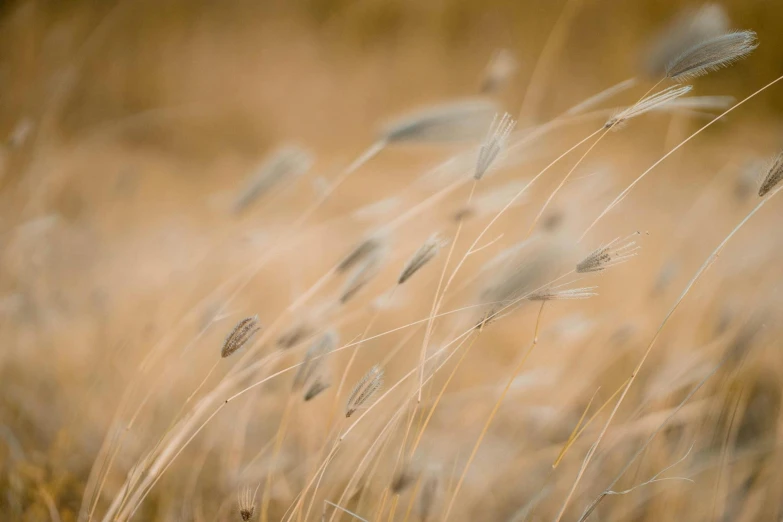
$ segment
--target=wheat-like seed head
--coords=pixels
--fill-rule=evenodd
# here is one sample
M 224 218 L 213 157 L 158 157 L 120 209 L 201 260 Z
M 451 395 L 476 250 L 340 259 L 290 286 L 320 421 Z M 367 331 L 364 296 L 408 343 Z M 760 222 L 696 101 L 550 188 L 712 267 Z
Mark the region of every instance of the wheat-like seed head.
M 657 79 L 665 74 L 667 64 L 695 45 L 699 43 L 722 34 L 730 29 L 730 21 L 725 11 L 721 6 L 714 4 L 707 4 L 698 9 L 686 9 L 661 31 L 656 36 L 646 50 L 642 66 L 648 77 Z
M 486 126 L 498 109 L 494 102 L 483 99 L 467 99 L 430 107 L 419 110 L 403 116 L 392 122 L 382 131 L 380 140 L 387 143 L 408 142 L 444 142 L 480 139 Z
M 240 320 L 226 338 L 221 349 L 221 357 L 224 358 L 228 357 L 238 350 L 261 328 L 258 322 L 258 316 L 253 316 Z
M 713 37 L 695 45 L 670 62 L 666 69 L 666 77 L 678 81 L 684 81 L 704 75 L 716 70 L 726 67 L 748 56 L 758 45 L 755 32 L 746 30 L 728 33 Z
M 359 243 L 338 265 L 336 269 L 338 273 L 344 273 L 368 257 L 378 252 L 383 246 L 383 241 L 377 237 L 370 237 Z
M 653 110 L 659 109 L 669 103 L 692 90 L 692 86 L 671 86 L 659 92 L 646 97 L 633 105 L 620 112 L 611 118 L 605 123 L 604 128 L 608 129 L 611 128 L 616 129 L 624 123 L 633 118 Z
M 775 159 L 772 164 L 768 169 L 766 174 L 761 183 L 758 193 L 759 197 L 763 197 L 779 183 L 783 178 L 783 152 L 781 152 Z
M 249 486 L 245 486 L 238 492 L 238 507 L 240 516 L 243 522 L 247 522 L 251 520 L 255 511 L 255 500 L 257 489 L 251 494 L 251 490 Z
M 359 266 L 357 266 L 354 270 L 345 283 L 341 291 L 338 299 L 340 304 L 344 304 L 350 300 L 354 296 L 377 275 L 380 269 L 382 260 L 382 256 L 378 251 L 368 256 Z
M 374 365 L 357 383 L 349 396 L 346 406 L 346 412 L 345 416 L 349 417 L 359 409 L 366 405 L 374 395 L 383 385 L 384 371 L 380 366 Z
M 240 213 L 246 209 L 273 187 L 285 179 L 302 175 L 309 170 L 313 162 L 313 157 L 308 151 L 296 146 L 288 146 L 280 149 L 271 155 L 265 163 L 250 177 L 245 186 L 236 198 L 233 207 L 234 213 Z
M 432 234 L 425 242 L 413 255 L 408 261 L 401 272 L 398 278 L 398 284 L 403 284 L 426 264 L 436 256 L 441 248 L 442 248 L 449 242 L 438 234 Z
M 576 273 L 598 272 L 615 265 L 624 262 L 637 255 L 639 248 L 635 241 L 630 241 L 629 238 L 639 234 L 639 231 L 624 239 L 617 238 L 606 245 L 597 249 L 592 252 L 576 265 Z
M 338 342 L 338 334 L 333 330 L 329 330 L 313 342 L 306 352 L 302 363 L 299 367 L 294 377 L 293 384 L 293 390 L 300 390 L 310 381 L 327 354 L 334 350 Z
M 329 383 L 323 381 L 319 375 L 313 381 L 306 391 L 303 397 L 303 401 L 307 402 L 313 399 L 321 393 L 330 387 Z
M 560 290 L 556 288 L 551 287 L 535 291 L 526 298 L 531 301 L 573 300 L 587 299 L 594 296 L 599 295 L 592 291 L 598 288 L 594 286 L 592 287 L 587 287 L 567 289 Z
M 497 117 L 493 120 L 485 139 L 480 148 L 476 166 L 474 173 L 474 179 L 479 180 L 488 172 L 494 162 L 504 149 L 508 138 L 516 123 L 507 112 L 498 121 Z
M 315 326 L 305 319 L 301 319 L 295 323 L 282 333 L 280 335 L 277 340 L 278 347 L 282 349 L 287 349 L 292 347 L 307 339 L 315 333 Z

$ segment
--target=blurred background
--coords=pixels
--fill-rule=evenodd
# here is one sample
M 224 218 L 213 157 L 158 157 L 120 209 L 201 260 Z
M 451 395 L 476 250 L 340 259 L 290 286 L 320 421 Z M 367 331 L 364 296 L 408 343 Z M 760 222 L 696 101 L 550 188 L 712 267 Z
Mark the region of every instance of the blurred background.
M 466 145 L 408 144 L 383 151 L 306 220 L 307 243 L 272 259 L 232 295 L 237 277 L 290 232 L 304 210 L 374 140 L 390 117 L 446 101 L 483 96 L 518 119 L 517 130 L 533 129 L 610 86 L 637 76 L 638 85 L 602 106 L 633 103 L 656 82 L 644 70 L 649 54 L 668 24 L 705 3 L 668 0 L 242 0 L 0 1 L 0 361 L 0 508 L 7 520 L 99 520 L 144 451 L 150 448 L 212 366 L 219 345 L 237 319 L 257 313 L 267 325 L 359 241 L 444 185 L 421 177 Z M 549 350 L 531 360 L 533 393 L 511 402 L 467 483 L 456 520 L 549 520 L 559 511 L 588 445 L 553 475 L 549 466 L 599 386 L 601 404 L 623 382 L 675 298 L 707 255 L 750 209 L 759 176 L 783 143 L 783 88 L 775 85 L 710 128 L 653 173 L 589 239 L 594 246 L 639 230 L 644 253 L 602 280 L 599 299 L 552 308 Z M 612 504 L 600 520 L 779 520 L 782 485 L 778 449 L 736 460 L 728 439 L 758 449 L 757 439 L 778 448 L 781 374 L 773 321 L 751 363 L 736 364 L 703 399 L 708 416 L 673 427 L 684 442 L 656 449 L 636 472 L 641 479 L 677 460 L 694 440 L 701 473 L 712 473 L 694 493 L 668 493 Z M 665 384 L 678 364 L 699 376 L 742 336 L 779 312 L 781 241 L 769 213 L 724 256 L 665 339 L 622 423 L 673 406 L 696 377 Z M 265 477 L 272 463 L 238 473 L 244 448 L 263 445 L 278 429 L 287 382 L 235 415 L 247 429 L 247 443 L 223 420 L 190 454 L 203 469 L 221 470 L 198 480 L 176 465 L 134 520 L 238 520 L 231 507 L 239 484 Z M 624 186 L 712 117 L 695 114 L 655 114 L 610 137 L 589 156 L 542 221 L 571 242 Z M 424 443 L 444 471 L 441 495 L 448 499 L 448 474 L 465 459 L 496 396 L 480 395 L 501 381 L 530 335 L 536 314 L 529 311 L 485 334 L 448 391 L 455 404 L 433 419 L 433 437 L 462 431 L 449 448 Z M 694 95 L 743 98 L 783 74 L 783 7 L 778 0 L 726 0 L 717 4 L 731 28 L 756 30 L 760 45 L 747 60 L 694 81 Z M 280 146 L 294 143 L 308 149 L 314 161 L 307 173 L 240 214 L 231 207 L 252 173 Z M 392 279 L 402 262 L 434 230 L 453 238 L 466 193 L 460 193 L 399 232 L 389 273 Z M 485 186 L 529 178 L 596 127 L 590 122 L 534 144 Z M 571 158 L 497 225 L 493 254 L 521 240 L 542 203 L 576 159 Z M 390 312 L 371 324 L 376 333 L 428 316 L 441 263 Z M 273 491 L 269 520 L 281 518 L 304 481 L 292 461 L 303 457 L 291 449 L 280 473 L 290 480 Z M 104 463 L 106 443 L 138 408 L 143 412 L 95 497 L 96 463 Z M 606 456 L 564 520 L 572 520 L 623 463 Z M 349 385 L 391 348 L 384 338 L 356 360 Z M 370 314 L 358 309 L 338 327 L 345 342 L 362 335 Z M 493 214 L 467 222 L 454 252 L 464 252 Z M 389 363 L 390 383 L 417 361 L 420 335 L 403 360 Z M 501 49 L 507 62 L 500 82 L 488 87 L 487 67 Z M 161 346 L 161 374 L 137 370 Z M 319 333 L 338 320 L 315 305 Z M 336 467 L 333 483 L 345 486 L 347 465 Z M 334 361 L 333 390 L 348 359 Z M 381 496 L 385 482 L 368 487 L 367 500 Z M 222 435 L 234 437 L 227 457 L 219 448 Z M 362 298 L 365 305 L 382 294 L 382 283 Z M 85 504 L 98 506 L 94 517 L 85 517 Z M 636 448 L 618 444 L 622 456 Z M 301 453 L 314 454 L 310 440 Z

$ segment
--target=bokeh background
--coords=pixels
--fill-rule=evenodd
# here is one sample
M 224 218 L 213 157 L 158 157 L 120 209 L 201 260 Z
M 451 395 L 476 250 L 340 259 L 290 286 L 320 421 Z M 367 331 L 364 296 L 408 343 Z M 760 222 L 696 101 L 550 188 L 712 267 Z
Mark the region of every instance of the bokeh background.
M 256 313 L 267 325 L 365 235 L 428 195 L 432 185 L 419 186 L 408 199 L 390 200 L 464 145 L 414 145 L 385 150 L 311 216 L 306 243 L 271 260 L 231 301 L 233 279 L 284 235 L 322 188 L 374 140 L 385 120 L 411 109 L 480 93 L 486 65 L 498 49 L 509 50 L 518 67 L 492 98 L 527 128 L 547 121 L 589 96 L 640 73 L 648 45 L 677 14 L 704 3 L 654 0 L 307 0 L 275 1 L 131 0 L 125 1 L 5 1 L 0 4 L 0 236 L 0 495 L 3 520 L 77 520 L 104 443 L 143 404 L 143 412 L 108 473 L 96 513 L 102 516 L 141 454 L 153 444 L 212 365 L 223 336 L 239 317 Z M 756 180 L 782 143 L 783 89 L 774 86 L 712 127 L 661 166 L 590 239 L 593 246 L 638 230 L 643 253 L 598 282 L 601 296 L 591 301 L 553 306 L 541 339 L 549 348 L 535 353 L 479 454 L 452 520 L 548 520 L 555 517 L 604 414 L 555 474 L 550 465 L 598 388 L 597 403 L 604 402 L 626 379 L 664 315 L 705 257 L 750 209 Z M 565 516 L 574 521 L 666 412 L 729 350 L 755 342 L 762 347 L 719 373 L 714 385 L 635 470 L 636 483 L 678 460 L 693 442 L 691 473 L 698 485 L 618 497 L 595 520 L 779 520 L 783 481 L 779 470 L 780 362 L 775 340 L 782 245 L 776 224 L 780 206 L 771 204 L 709 273 L 677 316 L 619 424 L 622 429 Z M 134 520 L 238 520 L 232 506 L 239 485 L 264 479 L 272 463 L 242 467 L 277 432 L 288 381 L 255 395 L 197 440 L 151 496 Z M 521 346 L 529 341 L 536 313 L 527 310 L 493 326 L 457 373 L 417 466 L 441 469 L 440 496 L 447 499 L 458 463 L 463 463 Z M 545 217 L 570 242 L 614 196 L 649 165 L 708 120 L 704 115 L 652 115 L 612 136 L 590 156 Z M 776 0 L 720 1 L 734 28 L 756 30 L 761 46 L 746 60 L 694 82 L 696 94 L 744 97 L 783 74 L 783 8 Z M 301 143 L 316 160 L 308 174 L 237 217 L 230 206 L 248 176 L 277 146 Z M 330 399 L 297 415 L 277 473 L 286 479 L 272 491 L 271 521 L 280 519 L 308 475 L 298 465 L 314 456 Z M 431 231 L 455 235 L 454 217 L 468 193 L 461 193 L 399 232 L 388 271 L 391 276 Z M 495 253 L 522 240 L 540 205 L 573 163 L 573 157 L 497 226 L 498 241 L 468 268 L 475 271 Z M 531 148 L 524 160 L 503 170 L 487 189 L 532 176 L 594 127 L 569 128 Z M 375 334 L 427 316 L 442 266 L 437 265 L 372 326 Z M 313 304 L 319 331 L 337 323 L 344 342 L 361 335 L 372 314 L 358 307 L 343 316 L 318 316 L 322 299 Z M 367 346 L 348 376 L 351 383 L 401 339 L 389 335 Z M 370 514 L 395 470 L 383 464 L 376 484 L 350 505 Z M 417 360 L 420 335 L 405 356 L 387 364 L 391 383 Z M 464 252 L 491 216 L 467 222 L 455 252 Z M 347 458 L 328 481 L 339 494 L 356 463 Z M 147 355 L 161 349 L 160 372 L 138 373 Z M 633 103 L 652 83 L 643 81 L 617 103 Z M 533 94 L 527 88 L 538 63 L 544 67 Z M 371 302 L 387 283 L 378 283 L 361 302 Z M 332 362 L 337 382 L 348 356 Z M 339 226 L 317 227 L 341 215 Z M 569 244 L 569 256 L 585 249 Z M 302 351 L 283 356 L 295 362 Z

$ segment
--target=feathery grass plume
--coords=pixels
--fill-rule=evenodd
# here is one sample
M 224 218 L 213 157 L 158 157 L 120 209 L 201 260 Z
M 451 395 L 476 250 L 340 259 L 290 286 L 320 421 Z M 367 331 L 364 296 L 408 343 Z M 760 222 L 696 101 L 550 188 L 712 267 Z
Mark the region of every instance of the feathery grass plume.
M 315 327 L 309 322 L 305 320 L 300 320 L 283 332 L 277 339 L 277 345 L 282 349 L 287 349 L 292 347 L 312 336 L 315 331 Z
M 497 92 L 505 85 L 518 68 L 518 64 L 512 52 L 507 49 L 499 49 L 493 55 L 484 72 L 480 89 L 482 93 L 488 94 Z
M 657 79 L 665 74 L 667 64 L 698 43 L 720 35 L 729 30 L 729 19 L 722 7 L 715 4 L 707 4 L 698 9 L 686 9 L 655 37 L 645 52 L 642 67 L 649 78 Z
M 257 490 L 251 494 L 251 490 L 249 486 L 244 486 L 238 494 L 238 507 L 240 516 L 243 522 L 247 522 L 251 520 L 255 511 L 255 499 Z
M 236 198 L 233 207 L 234 213 L 241 213 L 273 187 L 287 177 L 297 177 L 307 172 L 313 163 L 313 158 L 310 153 L 297 146 L 287 146 L 278 150 L 267 159 L 247 181 L 245 186 Z
M 320 376 L 317 376 L 312 383 L 308 388 L 303 397 L 304 401 L 308 402 L 316 397 L 321 393 L 330 387 L 330 384 L 323 381 Z
M 226 338 L 221 349 L 221 357 L 224 358 L 228 357 L 241 348 L 254 334 L 260 330 L 257 316 L 253 316 L 245 318 L 238 322 Z
M 420 110 L 401 117 L 388 124 L 381 134 L 380 141 L 385 143 L 428 142 L 433 143 L 472 140 L 480 139 L 487 125 L 492 119 L 497 110 L 497 104 L 491 101 L 483 99 L 465 99 Z
M 338 273 L 345 273 L 345 272 L 370 256 L 376 253 L 382 248 L 383 243 L 379 237 L 371 237 L 364 240 L 355 247 L 339 264 L 336 269 Z
M 692 90 L 692 86 L 671 86 L 659 92 L 646 97 L 633 105 L 620 112 L 611 118 L 603 125 L 607 129 L 611 128 L 616 129 L 629 120 L 652 110 L 658 109 Z
M 485 139 L 480 148 L 475 170 L 474 173 L 474 180 L 480 180 L 488 171 L 493 163 L 504 149 L 508 138 L 516 123 L 507 112 L 498 120 L 496 116 L 492 121 Z
M 576 265 L 576 273 L 583 273 L 602 271 L 610 267 L 624 262 L 637 255 L 639 248 L 635 241 L 629 241 L 629 238 L 640 234 L 638 231 L 623 239 L 617 238 L 606 245 L 598 248 L 592 252 Z
M 344 304 L 357 294 L 380 270 L 382 256 L 379 252 L 375 252 L 364 260 L 360 265 L 356 267 L 345 283 L 340 293 L 339 300 L 340 304 Z
M 429 519 L 434 509 L 438 495 L 438 488 L 439 482 L 438 477 L 434 472 L 430 472 L 423 480 L 418 498 L 417 509 L 419 519 L 423 522 Z
M 297 370 L 293 382 L 293 390 L 300 390 L 310 381 L 320 365 L 324 356 L 332 351 L 336 348 L 338 341 L 338 334 L 333 330 L 329 330 L 313 342 L 306 352 L 302 363 Z
M 399 276 L 398 281 L 400 285 L 404 283 L 420 269 L 437 255 L 440 249 L 447 245 L 448 241 L 439 234 L 436 233 L 429 237 L 424 243 L 413 255 L 408 261 Z
M 748 56 L 758 45 L 755 32 L 747 30 L 743 31 L 731 32 L 714 37 L 695 45 L 670 62 L 666 69 L 666 77 L 678 81 L 684 81 L 704 75 L 716 70 L 726 67 Z
M 783 152 L 780 152 L 768 169 L 766 174 L 759 188 L 758 193 L 759 197 L 763 197 L 779 183 L 783 178 Z
M 586 287 L 560 290 L 555 287 L 538 290 L 530 294 L 527 299 L 531 301 L 573 300 L 587 299 L 599 295 L 592 291 L 598 288 L 594 286 L 592 287 Z
M 347 401 L 345 417 L 349 417 L 359 409 L 368 403 L 374 395 L 383 385 L 384 371 L 380 366 L 374 365 L 357 383 L 353 389 Z

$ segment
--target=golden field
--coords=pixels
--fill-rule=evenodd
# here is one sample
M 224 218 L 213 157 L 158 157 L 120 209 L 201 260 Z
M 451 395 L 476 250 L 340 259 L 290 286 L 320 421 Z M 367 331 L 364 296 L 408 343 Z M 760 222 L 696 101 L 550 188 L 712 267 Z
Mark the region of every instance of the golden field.
M 720 6 L 656 1 L 376 1 L 218 2 L 165 0 L 156 2 L 4 2 L 0 7 L 0 129 L 4 137 L 0 165 L 0 521 L 450 520 L 455 521 L 775 521 L 781 519 L 781 331 L 779 202 L 783 52 L 779 35 L 783 9 L 772 2 L 726 2 Z M 755 30 L 759 47 L 706 74 L 675 73 L 692 47 L 733 30 Z M 666 71 L 650 66 L 656 54 L 668 55 Z

